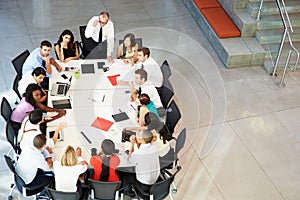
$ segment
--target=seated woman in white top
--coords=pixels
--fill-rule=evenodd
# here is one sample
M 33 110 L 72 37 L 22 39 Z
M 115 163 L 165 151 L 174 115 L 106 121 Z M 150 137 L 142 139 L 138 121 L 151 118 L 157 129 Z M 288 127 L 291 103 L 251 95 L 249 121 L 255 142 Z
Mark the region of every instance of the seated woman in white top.
M 135 37 L 132 33 L 129 33 L 124 36 L 123 43 L 122 43 L 118 46 L 116 56 L 119 60 L 120 58 L 127 59 L 133 58 L 134 61 L 138 60 L 137 59 L 137 51 L 139 47 L 137 42 L 136 44 Z
M 40 86 L 43 93 L 42 97 L 43 96 L 47 95 L 47 94 L 43 88 L 42 90 L 41 84 L 46 76 L 46 72 L 44 68 L 40 67 L 38 67 L 33 70 L 34 71 L 29 71 L 24 74 L 18 84 L 18 90 L 21 96 L 26 92 L 26 89 L 28 85 L 33 83 L 38 85 Z
M 85 172 L 87 170 L 88 164 L 81 156 L 81 149 L 79 146 L 76 150 L 76 153 L 72 146 L 68 145 L 65 150 L 62 156 L 60 161 L 54 161 L 53 166 L 55 178 L 55 182 L 56 190 L 60 191 L 69 192 L 75 192 L 77 191 L 80 195 L 81 197 L 82 193 L 82 190 L 78 181 L 79 180 L 79 176 Z

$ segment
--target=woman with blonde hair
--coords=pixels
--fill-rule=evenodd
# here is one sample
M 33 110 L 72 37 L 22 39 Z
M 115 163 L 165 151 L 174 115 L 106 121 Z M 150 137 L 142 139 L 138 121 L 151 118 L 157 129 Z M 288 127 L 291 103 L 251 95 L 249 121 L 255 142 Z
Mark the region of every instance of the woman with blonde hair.
M 87 170 L 88 164 L 81 156 L 82 152 L 80 147 L 77 148 L 75 153 L 75 149 L 72 146 L 68 145 L 63 153 L 60 161 L 54 161 L 53 166 L 55 177 L 55 182 L 56 190 L 60 191 L 69 192 L 79 192 L 80 196 L 82 195 L 82 190 L 78 181 L 79 176 L 85 172 Z

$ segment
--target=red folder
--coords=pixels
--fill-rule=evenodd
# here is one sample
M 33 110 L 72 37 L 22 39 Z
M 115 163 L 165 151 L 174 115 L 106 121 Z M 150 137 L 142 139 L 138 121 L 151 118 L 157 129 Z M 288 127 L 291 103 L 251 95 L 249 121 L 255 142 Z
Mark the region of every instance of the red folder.
M 121 75 L 119 74 L 116 75 L 108 76 L 107 77 L 113 86 L 117 85 L 117 81 L 116 78 Z
M 90 125 L 92 126 L 99 129 L 106 131 L 108 131 L 111 126 L 112 126 L 114 122 L 110 121 L 100 117 L 97 117 L 93 123 Z

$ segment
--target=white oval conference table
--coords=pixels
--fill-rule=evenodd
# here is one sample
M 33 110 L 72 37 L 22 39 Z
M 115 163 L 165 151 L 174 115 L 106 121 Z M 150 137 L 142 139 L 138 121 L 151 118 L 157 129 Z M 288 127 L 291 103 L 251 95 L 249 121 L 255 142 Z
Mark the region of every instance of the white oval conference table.
M 65 146 L 70 145 L 76 149 L 79 145 L 82 149 L 83 156 L 88 163 L 91 156 L 91 149 L 96 148 L 98 153 L 101 149 L 101 144 L 104 139 L 111 139 L 116 145 L 116 147 L 119 151 L 118 155 L 121 160 L 120 167 L 133 166 L 128 159 L 128 155 L 124 152 L 129 148 L 130 142 L 121 143 L 122 129 L 129 126 L 138 126 L 135 117 L 136 103 L 130 101 L 130 91 L 128 86 L 122 85 L 115 85 L 115 80 L 125 76 L 130 76 L 134 81 L 134 68 L 120 60 L 114 60 L 114 63 L 109 65 L 109 70 L 105 72 L 101 67 L 106 61 L 104 68 L 108 66 L 107 60 L 73 60 L 67 63 L 58 62 L 65 70 L 59 73 L 54 69 L 49 82 L 48 105 L 53 108 L 53 101 L 58 101 L 65 100 L 70 102 L 72 109 L 67 109 L 67 114 L 63 117 L 54 121 L 47 123 L 47 132 L 54 130 L 61 121 L 67 121 L 67 127 L 61 133 L 61 139 L 57 142 L 53 151 L 57 160 L 59 160 Z M 69 90 L 65 96 L 51 96 L 52 84 L 59 82 L 68 83 L 71 76 L 72 76 Z M 112 115 L 125 112 L 129 119 L 121 121 L 115 121 Z M 76 70 L 80 70 L 80 76 L 77 80 L 74 75 Z M 48 113 L 49 116 L 55 113 Z M 100 62 L 100 67 L 97 66 Z

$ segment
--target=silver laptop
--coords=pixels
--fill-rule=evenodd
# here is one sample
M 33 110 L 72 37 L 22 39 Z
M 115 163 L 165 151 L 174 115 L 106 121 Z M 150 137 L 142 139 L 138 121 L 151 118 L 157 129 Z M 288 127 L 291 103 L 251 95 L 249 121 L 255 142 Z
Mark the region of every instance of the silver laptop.
M 52 84 L 52 88 L 51 93 L 52 96 L 66 96 L 67 93 L 71 85 L 72 76 L 71 76 L 68 82 L 68 83 L 57 82 Z

